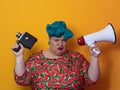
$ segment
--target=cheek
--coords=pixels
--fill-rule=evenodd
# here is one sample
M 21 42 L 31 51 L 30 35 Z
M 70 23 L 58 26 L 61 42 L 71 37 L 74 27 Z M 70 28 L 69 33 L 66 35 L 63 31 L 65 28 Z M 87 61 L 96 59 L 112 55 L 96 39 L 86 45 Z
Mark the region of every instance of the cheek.
M 53 48 L 57 47 L 57 44 L 53 42 L 50 43 L 51 47 L 55 47 Z
M 67 42 L 64 42 L 63 45 L 65 48 L 67 46 Z

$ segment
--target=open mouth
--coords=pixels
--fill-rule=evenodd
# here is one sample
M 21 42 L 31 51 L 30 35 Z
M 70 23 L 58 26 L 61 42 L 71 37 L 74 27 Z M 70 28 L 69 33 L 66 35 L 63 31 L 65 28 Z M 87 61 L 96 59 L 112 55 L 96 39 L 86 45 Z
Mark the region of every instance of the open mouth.
M 58 50 L 63 50 L 63 47 L 59 47 Z

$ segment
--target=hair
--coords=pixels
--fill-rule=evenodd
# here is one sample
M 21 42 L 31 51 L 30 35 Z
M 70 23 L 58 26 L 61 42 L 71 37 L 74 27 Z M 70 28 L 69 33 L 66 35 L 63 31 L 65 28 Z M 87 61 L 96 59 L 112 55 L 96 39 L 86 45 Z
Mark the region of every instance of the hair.
M 66 40 L 72 37 L 73 37 L 73 32 L 72 34 L 71 30 L 69 30 L 66 26 L 65 22 L 63 21 L 56 21 L 51 24 L 49 24 L 46 26 L 46 30 L 49 36 L 52 37 L 50 36 L 61 37 L 63 34 L 64 39 Z

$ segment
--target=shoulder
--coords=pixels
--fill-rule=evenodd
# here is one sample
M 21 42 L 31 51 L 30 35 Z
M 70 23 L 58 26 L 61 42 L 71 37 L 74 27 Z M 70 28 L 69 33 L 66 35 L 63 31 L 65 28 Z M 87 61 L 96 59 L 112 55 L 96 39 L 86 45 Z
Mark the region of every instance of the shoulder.
M 79 53 L 81 52 L 73 51 L 68 51 L 68 53 L 69 57 L 74 58 L 76 58 L 80 60 L 86 60 L 86 59 L 83 54 Z
M 32 54 L 28 57 L 28 60 L 35 60 L 39 59 L 43 57 L 42 52 L 43 50 L 38 51 L 40 52 L 36 52 Z
M 69 55 L 74 56 L 78 56 L 82 55 L 82 54 L 76 51 L 67 51 Z

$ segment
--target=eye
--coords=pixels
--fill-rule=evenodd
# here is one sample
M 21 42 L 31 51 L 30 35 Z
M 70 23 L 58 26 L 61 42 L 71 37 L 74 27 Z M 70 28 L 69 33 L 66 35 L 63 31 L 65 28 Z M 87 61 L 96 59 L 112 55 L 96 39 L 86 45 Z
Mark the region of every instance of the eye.
M 55 39 L 56 42 L 60 41 L 58 40 L 60 39 Z
M 64 39 L 63 39 L 62 41 L 68 41 Z

